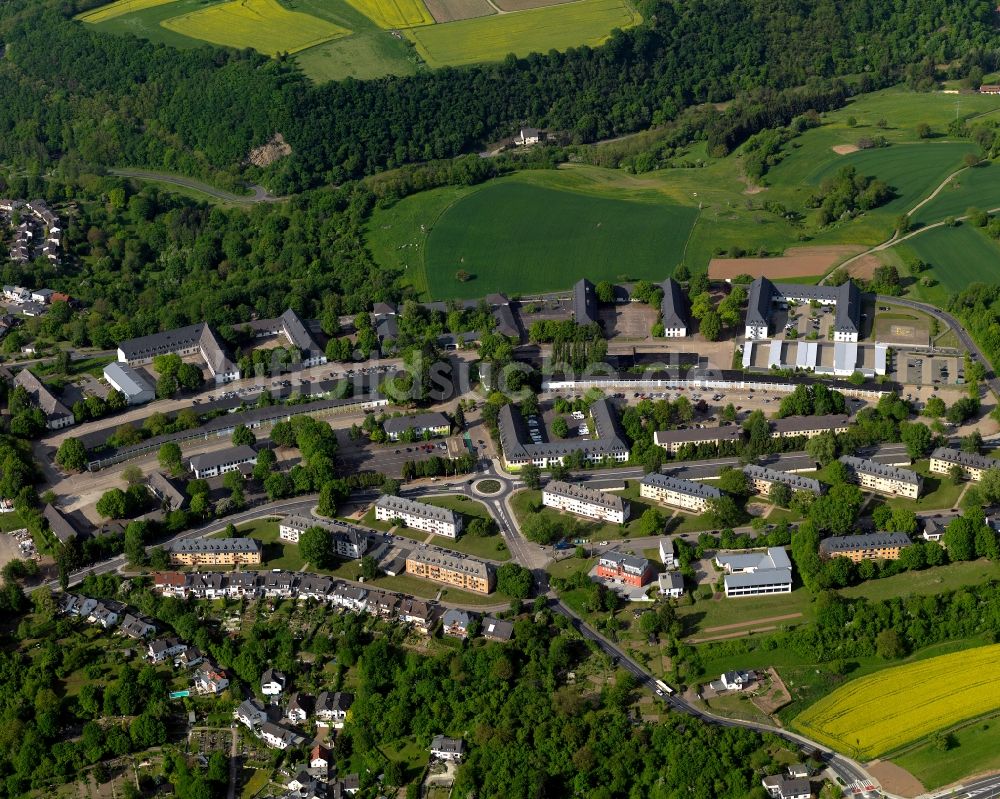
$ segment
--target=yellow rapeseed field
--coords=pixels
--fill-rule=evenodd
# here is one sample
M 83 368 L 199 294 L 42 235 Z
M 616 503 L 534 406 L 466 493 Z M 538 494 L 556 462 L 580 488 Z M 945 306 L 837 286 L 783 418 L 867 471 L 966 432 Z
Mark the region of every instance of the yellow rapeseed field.
M 869 759 L 879 756 L 964 720 L 1000 709 L 1000 692 L 996 688 L 1000 675 L 1000 645 L 992 645 L 954 653 L 884 670 L 848 683 L 807 709 L 794 720 L 795 729 L 807 736 L 852 756 Z
M 187 36 L 217 44 L 239 48 L 249 47 L 271 56 L 284 52 L 291 54 L 351 34 L 349 30 L 305 13 L 289 11 L 275 0 L 231 0 L 228 2 L 211 6 L 166 20 L 160 23 L 165 28 Z
M 93 24 L 106 21 L 129 13 L 175 2 L 175 0 L 118 0 L 107 5 L 79 14 L 76 19 Z
M 400 29 L 423 25 L 434 24 L 435 20 L 421 0 L 346 0 L 350 5 L 369 18 L 383 29 Z
M 598 46 L 608 39 L 613 28 L 627 29 L 643 20 L 626 0 L 579 0 L 558 5 L 415 28 L 405 32 L 430 67 L 502 60 L 510 52 L 523 57 L 532 52 L 547 52 L 551 49 L 561 50 L 582 45 Z

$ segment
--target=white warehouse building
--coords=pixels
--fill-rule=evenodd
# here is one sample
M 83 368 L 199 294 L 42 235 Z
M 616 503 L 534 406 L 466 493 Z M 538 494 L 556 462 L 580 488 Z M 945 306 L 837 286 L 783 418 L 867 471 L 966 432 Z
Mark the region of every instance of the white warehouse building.
M 112 388 L 122 393 L 129 405 L 139 405 L 147 403 L 155 399 L 155 391 L 152 385 L 136 370 L 126 363 L 118 362 L 112 362 L 105 367 L 103 371 L 104 378 Z

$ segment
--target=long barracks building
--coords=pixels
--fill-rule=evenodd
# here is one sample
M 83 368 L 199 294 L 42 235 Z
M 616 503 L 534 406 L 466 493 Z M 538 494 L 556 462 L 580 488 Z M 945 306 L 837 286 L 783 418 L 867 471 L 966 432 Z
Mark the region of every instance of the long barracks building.
M 542 495 L 543 505 L 572 513 L 589 518 L 598 519 L 612 523 L 623 524 L 629 515 L 629 505 L 622 497 L 576 484 L 553 480 L 545 485 Z

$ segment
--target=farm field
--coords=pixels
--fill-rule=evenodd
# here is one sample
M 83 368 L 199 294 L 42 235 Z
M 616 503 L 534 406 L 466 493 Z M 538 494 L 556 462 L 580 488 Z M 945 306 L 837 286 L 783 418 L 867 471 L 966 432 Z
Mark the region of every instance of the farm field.
M 464 20 L 414 29 L 404 32 L 430 67 L 450 66 L 500 60 L 512 52 L 519 56 L 582 45 L 597 46 L 605 41 L 613 28 L 628 28 L 640 23 L 641 17 L 623 0 L 580 0 L 569 4 L 529 10 L 522 13 Z
M 493 15 L 496 11 L 487 0 L 425 0 L 425 4 L 437 23 L 445 23 L 460 20 Z
M 967 224 L 956 227 L 938 227 L 916 236 L 901 245 L 918 257 L 932 266 L 930 273 L 948 293 L 960 291 L 973 282 L 989 282 L 995 280 L 1000 273 L 1000 247 L 979 230 Z
M 295 53 L 349 34 L 348 29 L 305 13 L 287 10 L 275 0 L 232 0 L 223 4 L 210 6 L 163 21 L 162 26 L 179 34 L 221 45 L 239 48 L 250 47 L 272 56 L 282 52 Z
M 77 15 L 76 19 L 85 22 L 93 24 L 99 23 L 138 11 L 174 2 L 174 0 L 117 0 L 117 1 Z
M 912 217 L 912 221 L 917 224 L 927 224 L 943 220 L 951 216 L 957 217 L 963 216 L 973 207 L 986 210 L 1000 207 L 1000 168 L 990 162 L 985 162 L 981 165 L 961 172 L 932 200 L 920 208 Z
M 794 719 L 794 727 L 803 734 L 853 756 L 870 759 L 963 721 L 1000 709 L 1000 696 L 994 688 L 1000 673 L 1000 645 L 994 644 L 887 669 L 850 682 L 814 704 Z
M 351 6 L 369 18 L 383 29 L 394 29 L 433 24 L 435 20 L 421 0 L 347 0 Z
M 495 291 L 537 292 L 568 288 L 583 274 L 593 279 L 664 279 L 682 258 L 686 239 L 698 210 L 674 204 L 638 202 L 607 197 L 597 198 L 513 180 L 493 181 L 442 209 L 440 203 L 430 202 L 424 225 L 430 230 L 425 237 L 411 227 L 415 240 L 405 252 L 407 270 L 416 269 L 410 282 L 435 299 L 474 297 Z M 472 275 L 465 283 L 455 278 L 460 269 Z M 376 215 L 370 231 L 384 222 Z M 627 261 L 622 261 L 622 251 L 630 252 Z

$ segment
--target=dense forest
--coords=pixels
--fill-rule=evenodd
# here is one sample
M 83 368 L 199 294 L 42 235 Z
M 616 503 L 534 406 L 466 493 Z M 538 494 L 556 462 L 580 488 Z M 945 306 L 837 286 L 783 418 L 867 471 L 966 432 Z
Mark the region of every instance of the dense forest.
M 785 124 L 804 107 L 773 101 L 774 92 L 810 84 L 809 92 L 832 102 L 840 91 L 829 82 L 839 75 L 860 75 L 859 90 L 895 82 L 918 63 L 958 63 L 964 71 L 994 66 L 983 53 L 992 50 L 995 9 L 989 2 L 900 4 L 884 0 L 819 0 L 805 4 L 756 0 L 698 0 L 686 4 L 649 0 L 639 4 L 647 23 L 628 31 L 615 31 L 606 46 L 504 59 L 501 63 L 424 72 L 409 77 L 312 85 L 291 62 L 272 61 L 250 51 L 224 51 L 208 47 L 182 51 L 128 37 L 99 34 L 69 19 L 80 3 L 30 0 L 8 0 L 0 10 L 0 31 L 6 50 L 0 69 L 0 159 L 42 168 L 65 156 L 90 164 L 146 166 L 236 181 L 250 149 L 282 131 L 294 152 L 259 177 L 276 190 L 292 191 L 413 162 L 455 156 L 530 123 L 565 132 L 574 140 L 586 142 L 667 123 L 691 105 L 751 95 L 718 143 L 729 147 L 761 128 Z

